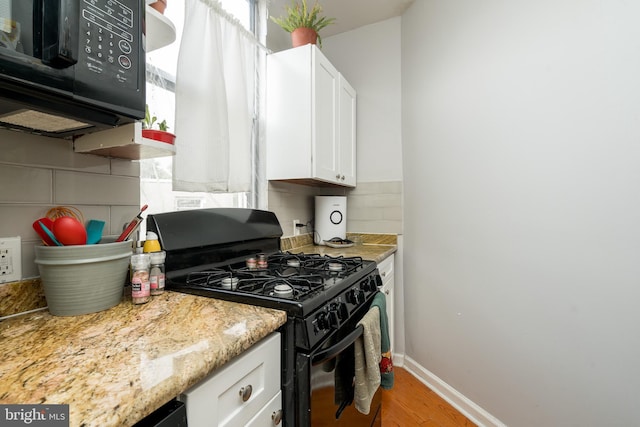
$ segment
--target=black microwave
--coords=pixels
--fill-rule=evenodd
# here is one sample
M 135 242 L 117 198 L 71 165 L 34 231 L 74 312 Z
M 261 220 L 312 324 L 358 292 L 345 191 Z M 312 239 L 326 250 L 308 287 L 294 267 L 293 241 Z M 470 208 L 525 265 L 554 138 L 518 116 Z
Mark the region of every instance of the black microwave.
M 68 138 L 133 122 L 144 117 L 145 107 L 145 55 L 144 38 L 145 0 L 0 0 L 0 128 L 15 129 L 46 136 Z

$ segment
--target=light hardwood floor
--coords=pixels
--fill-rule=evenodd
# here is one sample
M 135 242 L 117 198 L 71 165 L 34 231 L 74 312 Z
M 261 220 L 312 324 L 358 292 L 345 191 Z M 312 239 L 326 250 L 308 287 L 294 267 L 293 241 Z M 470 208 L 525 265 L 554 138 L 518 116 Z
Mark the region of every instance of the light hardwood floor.
M 383 390 L 382 397 L 382 427 L 400 427 L 417 426 L 458 427 L 462 426 L 467 427 L 476 426 L 472 422 L 405 370 L 394 366 L 394 387 L 390 390 Z

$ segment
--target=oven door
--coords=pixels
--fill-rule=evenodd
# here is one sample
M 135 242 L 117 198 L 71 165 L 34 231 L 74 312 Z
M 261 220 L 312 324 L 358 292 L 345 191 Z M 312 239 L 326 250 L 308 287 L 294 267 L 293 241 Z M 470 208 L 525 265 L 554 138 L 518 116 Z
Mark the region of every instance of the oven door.
M 354 320 L 347 322 L 329 339 L 318 348 L 309 354 L 299 354 L 298 363 L 299 398 L 301 405 L 301 417 L 299 425 L 306 426 L 347 426 L 351 427 L 360 426 L 381 426 L 381 390 L 377 390 L 372 401 L 370 411 L 367 415 L 360 413 L 353 404 L 354 352 L 354 343 L 362 334 L 363 328 L 355 324 L 362 316 L 356 316 Z

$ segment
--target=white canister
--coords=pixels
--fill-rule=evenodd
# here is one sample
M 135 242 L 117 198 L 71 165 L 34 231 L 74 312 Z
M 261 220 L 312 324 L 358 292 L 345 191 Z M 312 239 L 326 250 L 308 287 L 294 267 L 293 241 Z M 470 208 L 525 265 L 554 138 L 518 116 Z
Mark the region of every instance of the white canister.
M 314 242 L 323 246 L 325 241 L 335 238 L 346 239 L 347 207 L 347 200 L 346 196 L 315 196 L 315 225 Z

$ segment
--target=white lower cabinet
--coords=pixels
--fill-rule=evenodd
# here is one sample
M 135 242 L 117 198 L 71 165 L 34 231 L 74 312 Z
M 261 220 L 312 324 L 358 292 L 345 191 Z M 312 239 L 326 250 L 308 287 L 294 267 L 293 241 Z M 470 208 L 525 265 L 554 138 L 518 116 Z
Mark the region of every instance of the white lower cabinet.
M 235 426 L 253 425 L 258 426 L 276 426 L 282 417 L 280 382 L 281 369 L 280 365 L 281 343 L 280 333 L 275 332 L 213 373 L 202 381 L 182 394 L 179 399 L 186 403 L 188 427 Z
M 283 417 L 282 408 L 282 399 L 281 392 L 277 392 L 279 393 L 253 418 L 245 425 L 248 427 L 266 427 L 281 426 Z
M 394 275 L 394 256 L 392 253 L 391 255 L 378 264 L 378 269 L 382 279 L 383 285 L 381 290 L 386 296 L 386 305 L 390 343 L 390 347 L 393 354 L 394 346 L 394 313 L 395 297 L 394 288 L 395 284 Z

